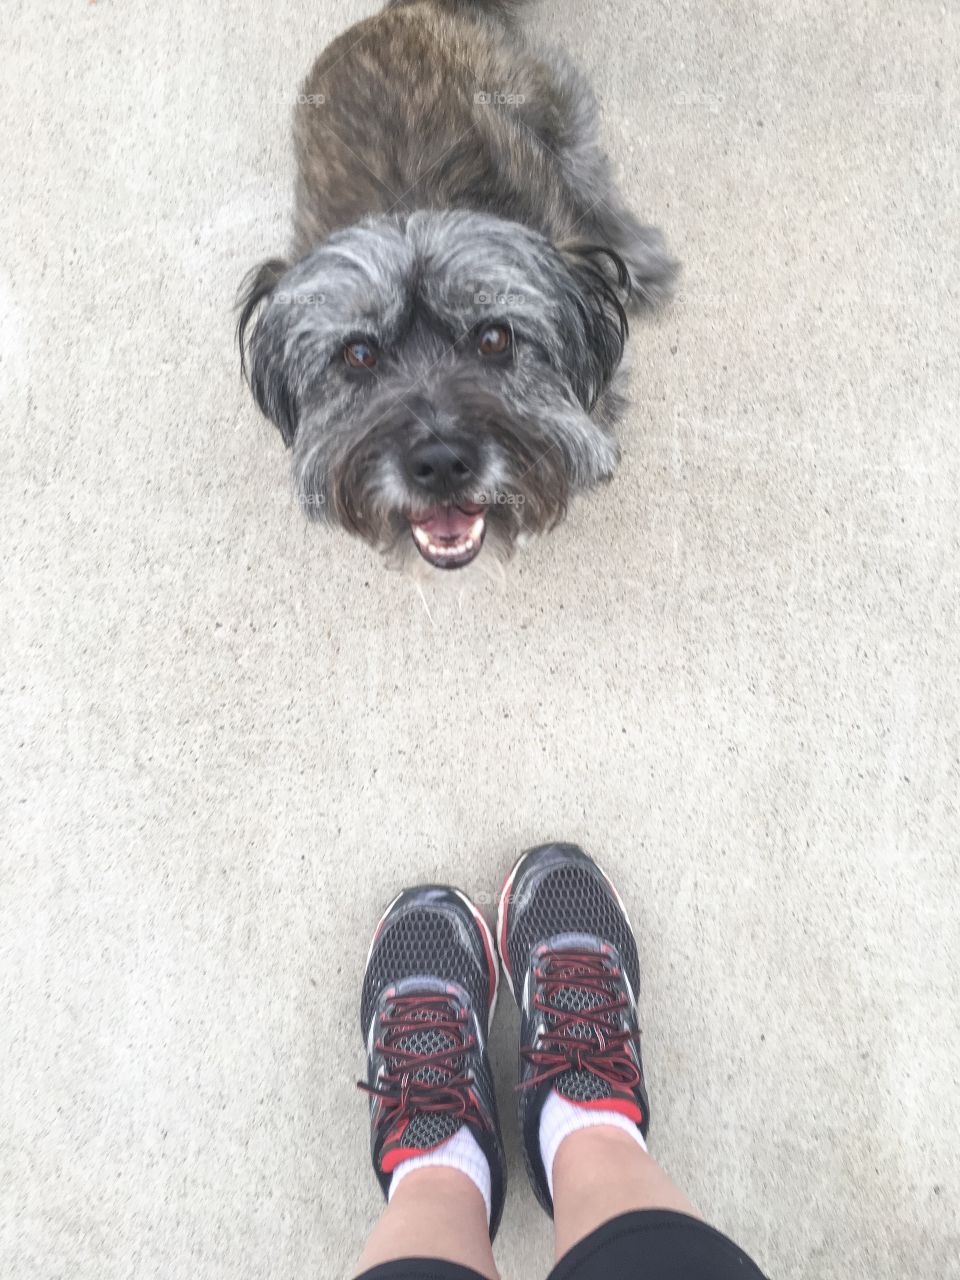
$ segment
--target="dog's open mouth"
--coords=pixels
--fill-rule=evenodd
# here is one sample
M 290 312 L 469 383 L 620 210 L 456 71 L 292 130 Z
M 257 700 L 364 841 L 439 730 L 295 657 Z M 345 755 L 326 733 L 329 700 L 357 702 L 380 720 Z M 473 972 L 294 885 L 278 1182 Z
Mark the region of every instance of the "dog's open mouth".
M 410 517 L 412 535 L 420 554 L 434 567 L 448 569 L 464 567 L 478 555 L 484 539 L 486 515 L 483 505 L 444 506 Z

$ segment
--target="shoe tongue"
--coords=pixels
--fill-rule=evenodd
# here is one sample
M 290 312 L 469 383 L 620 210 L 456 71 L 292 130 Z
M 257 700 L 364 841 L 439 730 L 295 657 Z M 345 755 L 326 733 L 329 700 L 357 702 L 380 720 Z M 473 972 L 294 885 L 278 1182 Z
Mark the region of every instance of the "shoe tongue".
M 407 1052 L 421 1056 L 432 1056 L 450 1049 L 459 1043 L 458 1038 L 447 1029 L 439 1029 L 432 1025 L 449 1019 L 440 1009 L 426 1008 L 410 1014 L 411 1030 L 396 1040 L 397 1047 Z M 412 1078 L 418 1082 L 433 1085 L 442 1083 L 449 1078 L 449 1073 L 436 1066 L 427 1066 L 415 1070 Z M 401 1069 L 402 1064 L 395 1058 L 390 1061 L 390 1070 Z
M 403 1147 L 412 1151 L 427 1152 L 457 1134 L 464 1122 L 462 1118 L 447 1112 L 418 1112 L 413 1118 L 403 1134 Z
M 557 1078 L 554 1084 L 556 1091 L 572 1102 L 597 1101 L 611 1096 L 612 1089 L 608 1082 L 588 1071 L 571 1069 Z M 559 988 L 551 1000 L 553 1007 L 562 1012 L 579 1012 L 596 1007 L 604 1001 L 598 993 L 572 986 Z M 597 1034 L 591 1027 L 578 1023 L 567 1026 L 567 1036 L 595 1043 Z M 554 1026 L 557 1020 L 547 1015 L 547 1021 Z
M 558 1093 L 575 1103 L 592 1102 L 608 1098 L 614 1093 L 610 1084 L 591 1072 L 572 1069 L 557 1077 L 553 1086 Z M 573 976 L 570 984 L 558 988 L 550 995 L 550 1005 L 557 1011 L 556 1015 L 545 1013 L 545 1020 L 549 1028 L 554 1027 L 564 1014 L 573 1014 L 596 1008 L 605 1003 L 607 998 L 602 993 L 577 985 Z M 597 1044 L 597 1031 L 590 1025 L 575 1022 L 567 1024 L 565 1035 Z M 618 1022 L 615 1014 L 609 1013 L 604 1020 L 614 1030 L 618 1030 Z M 586 949 L 578 942 L 575 949 L 581 950 Z
M 605 1003 L 605 998 L 601 993 L 581 987 L 571 985 L 558 988 L 550 997 L 550 1006 L 557 1014 L 546 1014 L 547 1025 L 554 1026 L 563 1014 L 577 1014 L 597 1008 Z M 597 1038 L 596 1030 L 589 1025 L 577 1022 L 567 1024 L 565 1034 L 571 1037 L 596 1042 Z M 616 1024 L 615 1016 L 608 1012 L 604 1017 L 604 1022 L 615 1028 Z
M 460 1042 L 449 1030 L 436 1028 L 433 1024 L 446 1020 L 450 1016 L 439 1009 L 428 1007 L 410 1014 L 411 1030 L 398 1039 L 397 1046 L 407 1052 L 419 1055 L 433 1055 L 452 1048 Z M 462 1118 L 446 1112 L 417 1112 L 403 1134 L 403 1147 L 423 1151 L 431 1148 L 453 1136 L 463 1124 Z M 431 1086 L 441 1084 L 449 1078 L 449 1073 L 434 1066 L 426 1066 L 414 1071 L 412 1079 Z M 401 1065 L 394 1058 L 390 1063 L 390 1070 L 397 1070 Z M 459 1059 L 450 1059 L 455 1067 L 461 1065 Z
M 546 1014 L 548 1025 L 554 1026 L 563 1014 L 576 1014 L 602 1006 L 610 999 L 605 993 L 577 983 L 577 968 L 575 960 L 571 959 L 568 966 L 570 973 L 569 984 L 552 989 L 548 1002 L 557 1015 Z M 594 939 L 581 940 L 576 934 L 552 942 L 551 949 L 560 965 L 564 964 L 564 950 L 601 952 Z M 589 1025 L 576 1022 L 567 1024 L 566 1035 L 589 1041 L 597 1041 L 597 1031 Z M 618 1023 L 617 1016 L 612 1012 L 605 1015 L 604 1021 L 616 1030 Z M 591 980 L 595 980 L 596 974 L 590 974 Z M 562 941 L 563 945 L 556 945 Z
M 556 1092 L 571 1102 L 578 1104 L 601 1101 L 612 1097 L 613 1091 L 609 1083 L 590 1072 L 570 1070 L 557 1077 L 553 1085 Z

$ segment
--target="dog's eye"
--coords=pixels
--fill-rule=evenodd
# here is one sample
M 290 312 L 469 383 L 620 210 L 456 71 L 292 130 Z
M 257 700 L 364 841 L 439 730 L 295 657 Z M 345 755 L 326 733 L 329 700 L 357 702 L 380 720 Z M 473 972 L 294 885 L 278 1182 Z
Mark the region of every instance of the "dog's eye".
M 345 362 L 351 367 L 358 369 L 371 369 L 376 366 L 378 358 L 378 352 L 372 344 L 362 340 L 355 340 L 345 345 L 343 351 Z
M 480 354 L 486 356 L 490 356 L 502 354 L 509 348 L 511 340 L 510 330 L 505 325 L 492 325 L 481 332 L 478 349 Z

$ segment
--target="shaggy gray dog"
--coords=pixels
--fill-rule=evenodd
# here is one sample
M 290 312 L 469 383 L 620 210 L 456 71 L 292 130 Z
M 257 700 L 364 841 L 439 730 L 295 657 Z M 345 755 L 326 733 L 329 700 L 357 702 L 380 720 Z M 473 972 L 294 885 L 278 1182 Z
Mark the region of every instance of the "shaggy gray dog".
M 243 362 L 255 399 L 292 449 L 297 495 L 307 515 L 341 525 L 383 551 L 419 554 L 436 568 L 457 569 L 473 561 L 485 543 L 506 556 L 524 535 L 549 529 L 563 517 L 570 495 L 611 477 L 619 456 L 613 430 L 623 404 L 616 377 L 627 332 L 626 306 L 658 302 L 676 270 L 656 230 L 640 225 L 615 189 L 597 136 L 595 100 L 580 74 L 561 56 L 531 51 L 516 30 L 508 5 L 496 0 L 396 0 L 379 14 L 352 27 L 320 54 L 298 97 L 294 127 L 298 169 L 293 240 L 288 261 L 272 260 L 253 270 L 242 288 L 238 333 Z

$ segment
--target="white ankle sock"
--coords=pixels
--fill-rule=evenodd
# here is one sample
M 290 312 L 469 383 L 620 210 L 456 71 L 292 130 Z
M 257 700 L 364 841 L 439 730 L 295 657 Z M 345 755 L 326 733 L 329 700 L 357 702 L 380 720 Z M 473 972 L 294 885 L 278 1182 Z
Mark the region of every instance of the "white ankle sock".
M 475 1184 L 483 1197 L 486 1208 L 488 1226 L 491 1218 L 491 1174 L 487 1159 L 467 1126 L 463 1125 L 455 1135 L 423 1155 L 410 1157 L 402 1161 L 393 1172 L 388 1191 L 388 1200 L 392 1196 L 400 1181 L 412 1171 L 429 1167 L 448 1167 L 462 1172 Z
M 571 1102 L 552 1090 L 544 1104 L 541 1114 L 539 1134 L 540 1151 L 551 1197 L 553 1196 L 553 1165 L 560 1144 L 571 1133 L 599 1125 L 612 1126 L 631 1134 L 645 1152 L 647 1147 L 639 1128 L 633 1121 L 617 1112 L 586 1108 Z

